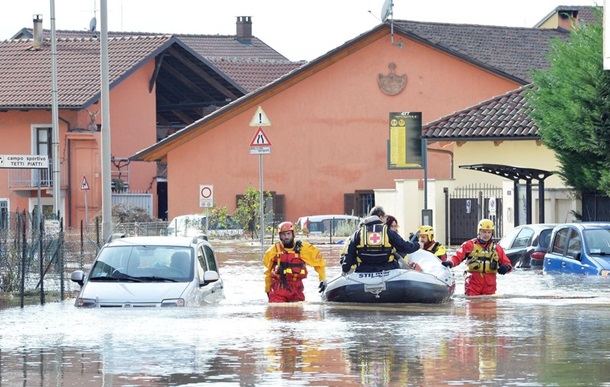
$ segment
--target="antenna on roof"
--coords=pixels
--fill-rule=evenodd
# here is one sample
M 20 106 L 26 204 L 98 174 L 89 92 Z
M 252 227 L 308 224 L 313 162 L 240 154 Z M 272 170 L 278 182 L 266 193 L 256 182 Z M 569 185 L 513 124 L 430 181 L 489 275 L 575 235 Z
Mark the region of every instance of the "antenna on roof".
M 381 20 L 382 22 L 386 22 L 389 17 L 393 17 L 393 0 L 385 0 L 381 10 Z
M 97 22 L 96 17 L 96 0 L 94 0 L 94 16 L 90 21 L 89 26 L 89 30 L 90 32 L 94 32 L 96 29 Z
M 394 45 L 394 40 L 393 17 L 393 0 L 385 0 L 383 5 L 381 9 L 381 20 L 384 24 L 388 19 L 389 18 L 390 19 L 391 37 L 391 44 Z M 400 43 L 396 44 L 399 48 L 402 48 L 402 42 L 398 42 Z

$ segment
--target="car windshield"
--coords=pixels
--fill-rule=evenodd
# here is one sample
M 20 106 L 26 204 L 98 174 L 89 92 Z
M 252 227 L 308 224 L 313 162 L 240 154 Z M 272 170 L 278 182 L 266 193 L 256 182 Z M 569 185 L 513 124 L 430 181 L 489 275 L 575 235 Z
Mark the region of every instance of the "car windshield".
M 583 233 L 588 252 L 591 255 L 610 256 L 610 229 L 585 229 Z
M 108 246 L 103 249 L 91 270 L 89 280 L 94 281 L 137 282 L 188 282 L 193 278 L 194 272 L 193 260 L 190 248 L 173 246 L 141 246 Z

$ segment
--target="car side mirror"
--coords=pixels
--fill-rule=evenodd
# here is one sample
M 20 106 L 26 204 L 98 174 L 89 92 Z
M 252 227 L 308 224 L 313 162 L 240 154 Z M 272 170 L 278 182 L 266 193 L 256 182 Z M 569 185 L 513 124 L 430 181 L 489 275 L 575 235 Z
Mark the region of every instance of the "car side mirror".
M 74 271 L 71 275 L 71 281 L 78 283 L 81 286 L 83 286 L 84 282 L 84 272 L 81 270 L 76 270 L 78 271 Z
M 581 261 L 581 257 L 582 253 L 581 252 L 577 252 L 574 256 L 575 259 L 579 261 Z
M 200 286 L 205 286 L 209 284 L 210 283 L 215 282 L 219 280 L 219 276 L 218 272 L 214 271 L 207 271 L 205 272 L 204 273 L 204 279 L 200 282 Z

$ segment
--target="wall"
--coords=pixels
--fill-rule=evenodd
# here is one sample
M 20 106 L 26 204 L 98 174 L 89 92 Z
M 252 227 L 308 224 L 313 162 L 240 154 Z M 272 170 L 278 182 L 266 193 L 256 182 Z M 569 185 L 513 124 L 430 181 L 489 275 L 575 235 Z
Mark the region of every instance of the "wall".
M 286 195 L 286 219 L 294 219 L 307 214 L 344 213 L 344 194 L 362 190 L 393 189 L 395 179 L 423 179 L 423 170 L 387 170 L 388 117 L 390 112 L 421 111 L 425 123 L 512 89 L 517 85 L 456 58 L 403 37 L 403 48 L 391 45 L 389 34 L 314 74 L 286 90 L 277 93 L 260 104 L 273 126 L 263 128 L 271 143 L 271 155 L 263 155 L 263 176 L 264 190 Z M 257 129 L 249 126 L 258 106 L 253 106 L 249 110 L 215 126 L 205 127 L 199 137 L 168 153 L 168 183 L 169 217 L 201 211 L 198 200 L 198 184 L 213 184 L 215 204 L 228 207 L 229 213 L 235 211 L 236 195 L 243 193 L 248 186 L 259 188 L 259 156 L 249 154 L 249 144 Z M 380 74 L 388 74 L 389 63 L 396 63 L 396 75 L 408 74 L 407 88 L 397 96 L 387 96 L 379 90 L 377 79 Z M 429 179 L 447 179 L 450 175 L 448 155 L 429 153 Z

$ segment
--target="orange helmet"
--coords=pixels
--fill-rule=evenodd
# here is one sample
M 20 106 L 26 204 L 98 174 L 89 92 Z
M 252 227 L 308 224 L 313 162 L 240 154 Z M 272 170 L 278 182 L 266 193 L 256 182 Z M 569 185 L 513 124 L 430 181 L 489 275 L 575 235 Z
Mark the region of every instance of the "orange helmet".
M 282 232 L 291 231 L 292 231 L 293 237 L 295 234 L 295 229 L 293 223 L 289 222 L 290 221 L 286 221 L 281 223 L 278 225 L 278 235 L 282 233 Z
M 479 223 L 477 233 L 481 230 L 487 230 L 494 231 L 494 222 L 489 219 L 482 219 Z

